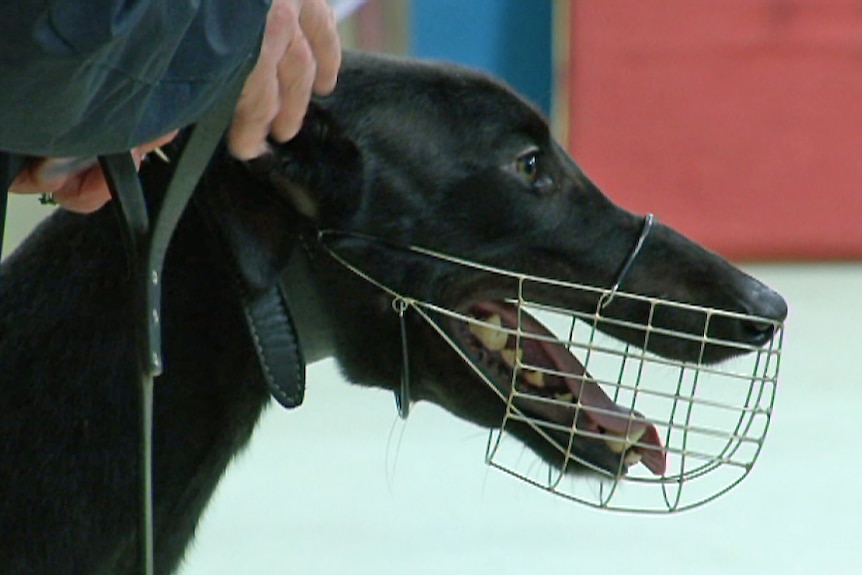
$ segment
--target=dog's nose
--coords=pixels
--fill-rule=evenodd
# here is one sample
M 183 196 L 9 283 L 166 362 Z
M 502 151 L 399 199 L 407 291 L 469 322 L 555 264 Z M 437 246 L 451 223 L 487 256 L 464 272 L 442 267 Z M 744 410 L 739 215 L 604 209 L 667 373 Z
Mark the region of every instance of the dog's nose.
M 782 296 L 776 292 L 762 284 L 755 286 L 750 295 L 749 304 L 749 314 L 780 322 L 784 321 L 788 313 L 788 307 L 786 302 Z
M 759 346 L 766 344 L 771 340 L 775 332 L 775 325 L 771 323 L 751 320 L 752 321 L 743 321 L 741 327 L 744 338 L 744 340 L 754 345 Z
M 772 338 L 775 330 L 775 322 L 783 322 L 788 314 L 788 306 L 783 296 L 761 284 L 755 286 L 750 294 L 747 307 L 750 315 L 762 318 L 769 321 L 746 320 L 742 322 L 742 328 L 748 340 L 759 345 L 765 344 Z

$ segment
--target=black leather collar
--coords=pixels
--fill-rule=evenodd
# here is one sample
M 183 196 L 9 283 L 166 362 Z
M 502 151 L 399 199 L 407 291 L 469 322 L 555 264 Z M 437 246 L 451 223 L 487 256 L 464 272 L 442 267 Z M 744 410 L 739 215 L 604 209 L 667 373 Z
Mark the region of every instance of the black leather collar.
M 302 298 L 289 299 L 288 293 L 293 292 L 296 285 L 305 285 L 310 281 L 305 270 L 288 270 L 286 274 L 249 272 L 250 264 L 243 259 L 257 259 L 258 246 L 247 246 L 247 235 L 242 228 L 250 224 L 242 222 L 242 209 L 231 194 L 242 194 L 244 190 L 207 189 L 196 195 L 195 204 L 213 238 L 220 261 L 230 276 L 246 321 L 248 333 L 256 353 L 259 373 L 277 402 L 288 409 L 301 405 L 304 399 L 306 361 L 292 312 L 306 300 Z M 293 246 L 288 253 L 298 255 L 300 229 L 284 229 L 283 233 L 289 236 L 281 243 Z

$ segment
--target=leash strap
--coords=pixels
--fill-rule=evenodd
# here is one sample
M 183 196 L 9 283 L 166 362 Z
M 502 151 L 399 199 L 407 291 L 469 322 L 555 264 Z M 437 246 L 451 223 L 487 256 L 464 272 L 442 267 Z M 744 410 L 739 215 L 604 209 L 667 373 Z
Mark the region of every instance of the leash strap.
M 117 154 L 99 158 L 114 200 L 113 205 L 121 225 L 120 230 L 126 253 L 131 280 L 135 341 L 140 354 L 136 363 L 140 372 L 139 387 L 140 400 L 139 423 L 140 434 L 139 453 L 140 508 L 138 531 L 138 541 L 140 572 L 146 575 L 152 575 L 154 568 L 153 535 L 152 476 L 152 431 L 154 378 L 161 370 L 152 368 L 149 310 L 150 294 L 160 296 L 159 285 L 150 291 L 144 276 L 146 268 L 146 251 L 150 221 L 143 194 L 133 161 L 129 154 Z M 158 285 L 157 275 L 154 279 Z
M 127 252 L 133 285 L 133 301 L 139 359 L 141 400 L 140 485 L 139 564 L 142 575 L 153 575 L 154 569 L 153 501 L 152 494 L 152 437 L 154 377 L 162 373 L 163 365 L 161 351 L 161 295 L 164 258 L 174 230 L 230 119 L 245 78 L 243 73 L 209 115 L 191 129 L 191 133 L 160 206 L 151 219 L 131 155 L 126 153 L 102 156 L 99 160 L 107 179 L 121 224 L 123 239 Z

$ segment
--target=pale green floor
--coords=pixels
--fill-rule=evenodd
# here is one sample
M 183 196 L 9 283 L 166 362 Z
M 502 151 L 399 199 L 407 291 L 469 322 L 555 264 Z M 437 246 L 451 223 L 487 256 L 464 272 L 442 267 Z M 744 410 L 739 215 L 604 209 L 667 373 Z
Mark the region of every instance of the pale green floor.
M 862 494 L 857 485 L 862 466 L 853 438 L 862 433 L 862 376 L 860 372 L 862 307 L 862 264 L 850 265 L 760 265 L 747 268 L 786 296 L 790 303 L 781 376 L 773 423 L 762 454 L 751 476 L 732 492 L 703 508 L 673 516 L 649 517 L 595 511 L 545 494 L 483 465 L 486 434 L 428 405 L 418 405 L 405 426 L 397 421 L 391 395 L 347 386 L 328 362 L 311 367 L 305 405 L 291 413 L 271 407 L 256 433 L 251 446 L 230 469 L 206 515 L 181 575 L 227 575 L 260 573 L 413 575 L 549 573 L 772 574 L 862 574 Z M 25 210 L 40 210 L 33 199 L 12 205 L 14 219 L 23 220 Z

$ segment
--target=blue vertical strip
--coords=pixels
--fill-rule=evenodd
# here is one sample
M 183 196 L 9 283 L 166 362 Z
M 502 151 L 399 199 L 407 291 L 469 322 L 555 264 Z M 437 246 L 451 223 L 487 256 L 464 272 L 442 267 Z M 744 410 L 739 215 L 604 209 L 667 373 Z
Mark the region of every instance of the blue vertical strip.
M 503 79 L 539 106 L 546 114 L 550 114 L 553 89 L 552 74 L 552 32 L 553 0 L 412 0 L 411 19 L 412 52 L 416 57 L 448 60 L 485 70 Z

